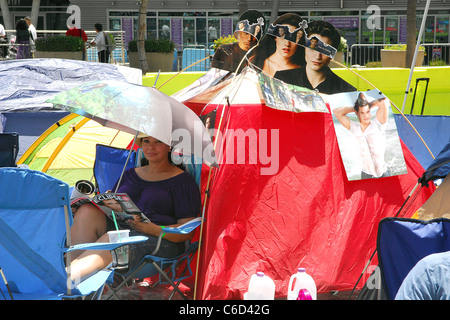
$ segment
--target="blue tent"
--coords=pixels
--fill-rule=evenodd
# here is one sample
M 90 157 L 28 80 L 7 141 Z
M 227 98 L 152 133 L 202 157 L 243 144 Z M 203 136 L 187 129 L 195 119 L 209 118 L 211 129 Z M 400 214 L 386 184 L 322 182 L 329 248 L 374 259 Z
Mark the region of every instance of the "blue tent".
M 419 115 L 404 115 L 395 114 L 394 116 L 399 136 L 423 167 L 427 169 L 433 160 L 433 158 L 429 151 L 411 126 L 410 123 L 411 123 L 424 140 L 431 152 L 435 157 L 447 143 L 450 136 L 450 116 L 436 115 L 431 116 Z

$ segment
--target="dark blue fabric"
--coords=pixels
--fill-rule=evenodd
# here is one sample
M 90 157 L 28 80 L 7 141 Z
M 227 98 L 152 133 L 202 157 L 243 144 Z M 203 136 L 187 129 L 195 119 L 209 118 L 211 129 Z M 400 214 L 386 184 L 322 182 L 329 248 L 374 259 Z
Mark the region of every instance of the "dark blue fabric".
M 18 154 L 19 144 L 19 137 L 17 132 L 12 132 L 8 133 L 0 133 L 0 167 L 14 167 L 16 163 L 16 159 Z
M 432 253 L 442 252 L 450 250 L 450 220 L 443 218 L 425 221 L 415 219 L 397 218 L 385 218 L 379 223 L 377 250 L 380 268 L 383 281 L 383 286 L 386 290 L 386 294 L 389 299 L 394 299 L 401 284 L 408 273 L 418 261 Z
M 446 177 L 450 171 L 450 138 L 446 145 L 436 157 L 429 166 L 423 175 L 423 179 L 427 182 L 429 181 Z
M 119 178 L 125 165 L 130 150 L 111 147 L 103 145 L 96 145 L 96 155 L 94 167 L 94 175 L 100 194 L 112 189 Z M 127 164 L 126 170 L 136 166 L 136 152 L 133 151 Z

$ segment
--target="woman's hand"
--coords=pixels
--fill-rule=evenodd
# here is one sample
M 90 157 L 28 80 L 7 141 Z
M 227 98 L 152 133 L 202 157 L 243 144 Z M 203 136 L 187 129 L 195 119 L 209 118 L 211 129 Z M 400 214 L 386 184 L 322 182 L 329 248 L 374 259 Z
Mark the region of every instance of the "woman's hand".
M 139 232 L 144 234 L 151 235 L 152 235 L 152 230 L 155 231 L 157 226 L 153 223 L 150 222 L 146 223 L 140 221 L 135 219 L 128 219 L 126 222 L 130 227 Z

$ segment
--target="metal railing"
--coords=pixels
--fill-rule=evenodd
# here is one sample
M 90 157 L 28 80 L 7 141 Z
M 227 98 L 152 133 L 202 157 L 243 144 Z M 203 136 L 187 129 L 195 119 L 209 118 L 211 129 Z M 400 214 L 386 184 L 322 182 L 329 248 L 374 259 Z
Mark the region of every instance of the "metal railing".
M 215 52 L 214 50 L 206 47 L 205 45 L 188 45 L 182 46 L 181 63 L 181 69 L 184 69 L 189 66 L 198 61 L 203 60 L 190 68 L 186 71 L 207 71 L 211 68 L 210 63 L 211 65 L 210 59 L 205 59 Z
M 123 65 L 127 64 L 127 54 L 124 42 L 124 31 L 104 31 L 114 36 L 115 46 L 115 50 L 111 53 L 109 63 Z M 30 44 L 19 44 L 15 43 L 15 38 L 16 30 L 6 30 L 6 33 L 9 40 L 5 43 L 0 43 L 0 60 L 9 60 L 16 59 L 17 50 L 19 46 L 33 46 Z M 94 62 L 98 62 L 98 57 L 96 47 L 89 46 L 89 42 L 95 38 L 96 32 L 94 31 L 85 31 L 88 37 L 88 41 L 86 43 L 86 61 Z M 65 35 L 66 31 L 62 30 L 37 30 L 38 38 L 46 37 L 56 35 Z M 6 47 L 6 50 L 2 49 Z
M 395 46 L 399 44 L 353 44 L 348 52 L 346 61 L 349 66 L 365 66 L 371 62 L 381 62 L 381 50 L 386 46 Z M 420 45 L 425 48 L 425 54 L 423 66 L 446 65 L 450 64 L 450 43 L 425 43 Z

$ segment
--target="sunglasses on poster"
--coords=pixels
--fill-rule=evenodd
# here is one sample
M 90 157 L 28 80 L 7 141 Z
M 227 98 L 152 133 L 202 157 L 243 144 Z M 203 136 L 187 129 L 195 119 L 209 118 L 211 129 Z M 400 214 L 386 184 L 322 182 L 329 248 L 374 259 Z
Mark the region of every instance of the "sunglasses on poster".
M 322 41 L 313 35 L 312 37 L 307 37 L 306 39 L 306 43 L 304 46 L 307 48 L 312 49 L 333 59 L 334 59 L 335 56 L 337 52 L 337 49 L 330 45 Z
M 267 31 L 267 34 L 287 40 L 296 44 L 300 44 L 305 41 L 304 40 L 304 36 L 305 34 L 304 29 L 307 28 L 307 23 L 304 19 L 300 24 L 299 22 L 299 27 L 292 31 L 289 30 L 289 26 L 285 24 L 277 24 L 275 25 L 271 24 Z
M 250 24 L 248 20 L 243 20 L 237 23 L 235 31 L 236 32 L 240 31 L 245 32 L 253 36 L 258 40 L 261 38 L 263 26 L 264 26 L 264 19 L 262 18 L 258 18 L 256 23 Z

